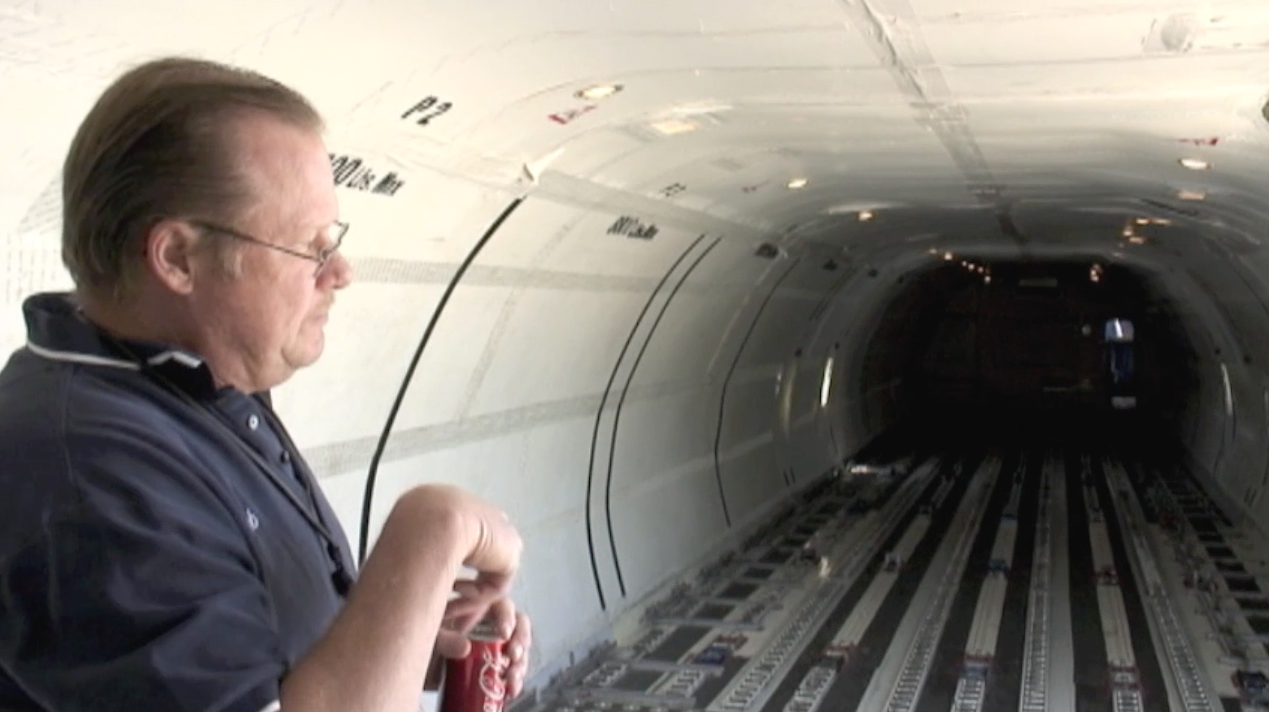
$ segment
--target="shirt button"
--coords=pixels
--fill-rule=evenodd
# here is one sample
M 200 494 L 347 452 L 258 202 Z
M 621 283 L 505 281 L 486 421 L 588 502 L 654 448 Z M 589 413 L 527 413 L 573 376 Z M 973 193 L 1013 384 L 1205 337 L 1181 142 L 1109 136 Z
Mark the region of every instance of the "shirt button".
M 283 450 L 280 456 L 281 462 L 285 464 L 289 463 L 291 459 L 289 452 L 285 450 Z
M 247 420 L 247 425 L 250 429 L 254 431 L 259 427 L 260 421 L 259 417 L 255 414 L 251 414 Z

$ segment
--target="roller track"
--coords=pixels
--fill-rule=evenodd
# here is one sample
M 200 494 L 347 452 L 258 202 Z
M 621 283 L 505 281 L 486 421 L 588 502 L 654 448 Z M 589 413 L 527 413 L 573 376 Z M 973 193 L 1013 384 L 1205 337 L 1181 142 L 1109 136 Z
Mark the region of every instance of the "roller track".
M 1124 533 L 1134 568 L 1141 586 L 1153 628 L 1162 640 L 1172 683 L 1177 689 L 1182 707 L 1187 712 L 1215 712 L 1220 709 L 1218 703 L 1215 707 L 1206 689 L 1207 685 L 1187 636 L 1182 628 L 1159 572 L 1153 551 L 1144 533 L 1144 516 L 1131 484 L 1120 467 L 1114 462 L 1105 467 L 1106 479 L 1112 491 L 1118 493 L 1114 507 Z
M 1047 464 L 1041 474 L 1040 493 L 1041 501 L 1036 520 L 1036 531 L 1031 578 L 1019 708 L 1020 712 L 1046 712 L 1047 708 L 1050 640 L 1049 635 L 1050 614 L 1049 608 L 1050 569 L 1051 565 L 1050 520 L 1053 499 L 1058 495 L 1051 480 Z
M 937 643 L 946 623 L 951 603 L 959 588 L 972 544 L 980 526 L 983 513 L 1000 471 L 1001 464 L 998 459 L 983 465 L 974 483 L 974 489 L 966 494 L 967 499 L 972 498 L 968 507 L 958 511 L 958 521 L 954 521 L 949 531 L 958 537 L 951 559 L 939 584 L 935 598 L 922 619 L 916 636 L 910 645 L 901 671 L 892 688 L 884 709 L 888 712 L 910 712 L 915 706 L 928 673 Z

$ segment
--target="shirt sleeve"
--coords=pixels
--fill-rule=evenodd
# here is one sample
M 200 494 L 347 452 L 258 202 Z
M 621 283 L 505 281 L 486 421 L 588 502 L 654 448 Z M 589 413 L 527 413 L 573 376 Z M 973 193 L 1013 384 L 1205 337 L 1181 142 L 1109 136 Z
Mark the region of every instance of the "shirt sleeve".
M 177 449 L 147 443 L 142 433 L 111 433 L 77 439 L 71 449 L 70 466 L 77 502 L 46 502 L 47 510 L 21 546 L 0 553 L 0 666 L 41 706 L 61 712 L 137 712 L 141 710 L 216 712 L 262 712 L 277 708 L 280 681 L 286 666 L 276 632 L 270 600 L 259 578 L 245 537 L 228 508 Z M 30 477 L 57 475 L 32 471 Z

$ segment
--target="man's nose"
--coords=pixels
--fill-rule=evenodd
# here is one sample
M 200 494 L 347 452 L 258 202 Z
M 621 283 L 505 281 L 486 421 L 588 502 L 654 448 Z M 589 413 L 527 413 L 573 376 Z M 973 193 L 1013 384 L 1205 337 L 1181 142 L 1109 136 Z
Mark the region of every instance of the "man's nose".
M 330 257 L 323 269 L 321 275 L 322 280 L 336 290 L 346 288 L 352 282 L 353 270 L 350 262 L 341 252 L 335 252 Z

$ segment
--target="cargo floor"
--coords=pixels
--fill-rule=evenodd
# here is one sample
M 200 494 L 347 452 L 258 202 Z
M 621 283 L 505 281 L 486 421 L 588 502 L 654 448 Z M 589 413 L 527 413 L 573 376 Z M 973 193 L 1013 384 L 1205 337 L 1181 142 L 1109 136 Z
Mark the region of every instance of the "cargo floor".
M 904 468 L 831 477 L 748 549 L 720 562 L 691 587 L 649 608 L 639 635 L 603 650 L 561 674 L 533 700 L 519 700 L 514 712 L 699 710 L 738 712 L 1038 710 L 1123 711 L 1237 710 L 1254 707 L 1234 678 L 1238 670 L 1257 672 L 1267 656 L 1261 643 L 1267 587 L 1239 557 L 1263 547 L 1223 518 L 1191 476 L 1105 449 L 1039 446 L 942 450 L 913 458 Z M 1217 619 L 1234 622 L 1218 630 L 1210 622 Z

